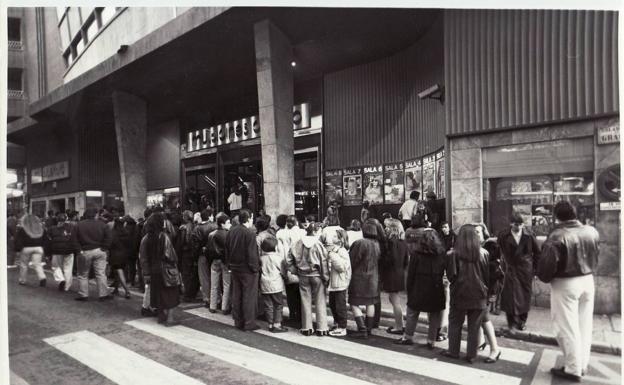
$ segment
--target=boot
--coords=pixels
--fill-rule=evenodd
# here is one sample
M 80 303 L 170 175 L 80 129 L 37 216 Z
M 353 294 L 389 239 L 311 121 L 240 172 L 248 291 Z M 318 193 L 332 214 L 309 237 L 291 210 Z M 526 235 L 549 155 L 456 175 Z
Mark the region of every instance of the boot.
M 370 335 L 372 334 L 372 330 L 375 326 L 375 323 L 376 321 L 374 317 L 366 317 L 365 321 L 366 323 L 366 325 L 365 325 L 368 335 Z
M 357 325 L 358 330 L 354 332 L 349 333 L 349 336 L 355 338 L 368 338 L 368 334 L 365 323 L 364 318 L 365 317 L 360 316 L 359 317 L 355 317 L 355 321 Z

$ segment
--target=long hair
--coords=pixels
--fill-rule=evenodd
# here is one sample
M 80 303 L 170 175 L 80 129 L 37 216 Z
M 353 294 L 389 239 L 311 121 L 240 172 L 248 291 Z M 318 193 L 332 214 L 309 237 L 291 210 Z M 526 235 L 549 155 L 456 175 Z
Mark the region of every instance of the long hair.
M 21 226 L 29 237 L 34 239 L 42 237 L 44 230 L 43 225 L 40 219 L 36 215 L 32 214 L 25 214 L 20 220 L 20 224 Z
M 387 223 L 385 231 L 388 239 L 405 239 L 405 234 L 403 226 L 400 220 L 392 218 L 386 219 Z
M 145 224 L 146 233 L 147 239 L 147 253 L 150 259 L 158 257 L 160 245 L 159 240 L 161 232 L 163 232 L 164 228 L 164 215 L 161 213 L 153 213 L 147 220 Z
M 338 215 L 338 211 L 335 207 L 331 206 L 327 209 L 326 225 L 331 226 L 338 226 L 340 225 L 340 221 Z
M 475 225 L 469 224 L 465 224 L 460 229 L 456 241 L 454 251 L 459 258 L 473 262 L 479 261 L 481 250 L 480 242 L 475 229 Z

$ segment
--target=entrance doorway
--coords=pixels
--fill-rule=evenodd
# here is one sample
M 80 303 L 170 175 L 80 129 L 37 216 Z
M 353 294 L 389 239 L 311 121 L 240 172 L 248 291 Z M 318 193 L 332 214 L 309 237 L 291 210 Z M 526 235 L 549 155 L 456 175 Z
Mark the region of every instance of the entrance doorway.
M 232 209 L 236 207 L 228 202 L 228 198 L 236 191 L 240 191 L 242 207 L 251 210 L 255 215 L 264 207 L 262 165 L 260 160 L 224 166 L 223 191 L 225 213 L 231 214 Z M 236 202 L 236 198 L 232 197 L 232 202 Z
M 215 207 L 217 195 L 216 185 L 217 186 L 216 170 L 215 167 L 208 167 L 189 171 L 186 172 L 186 190 L 184 197 L 183 207 L 194 212 L 198 212 L 200 208 L 209 205 Z
M 53 210 L 55 214 L 61 212 L 65 212 L 65 199 L 63 198 L 61 199 L 54 199 L 49 201 L 49 209 L 47 210 Z

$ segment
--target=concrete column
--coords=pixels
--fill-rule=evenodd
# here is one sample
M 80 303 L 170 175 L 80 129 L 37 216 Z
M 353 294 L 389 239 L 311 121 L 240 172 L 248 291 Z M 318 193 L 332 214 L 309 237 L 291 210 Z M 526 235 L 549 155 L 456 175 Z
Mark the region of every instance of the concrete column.
M 259 115 L 261 130 L 261 145 L 264 183 L 265 212 L 274 219 L 280 214 L 294 214 L 294 147 L 292 121 L 293 91 L 293 78 L 291 64 L 293 59 L 292 48 L 287 37 L 267 20 L 254 24 Z
M 121 181 L 125 212 L 135 218 L 141 218 L 146 205 L 147 192 L 146 187 L 147 176 L 146 169 L 147 104 L 141 99 L 133 95 L 119 91 L 115 91 L 112 96 L 113 102 L 115 126 Z
M 482 166 L 481 152 L 480 148 L 473 148 L 469 149 L 457 150 L 450 151 L 450 159 L 451 183 L 451 207 L 453 228 L 457 231 L 463 225 L 469 223 L 477 223 L 483 221 L 483 197 Z

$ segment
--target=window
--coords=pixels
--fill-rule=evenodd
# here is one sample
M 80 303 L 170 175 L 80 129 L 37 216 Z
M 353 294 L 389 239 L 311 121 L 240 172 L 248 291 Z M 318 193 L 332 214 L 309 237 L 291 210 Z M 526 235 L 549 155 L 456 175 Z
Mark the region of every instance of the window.
M 86 24 L 84 29 L 86 36 L 87 42 L 92 41 L 97 33 L 98 31 L 98 26 L 97 22 L 94 17 L 91 17 L 89 21 Z
M 117 11 L 114 7 L 105 7 L 100 9 L 100 25 L 103 26 L 109 21 L 110 21 Z
M 21 42 L 21 20 L 18 18 L 13 18 L 9 17 L 8 20 L 8 40 L 10 41 Z
M 67 8 L 68 7 L 56 7 L 57 15 L 59 23 L 60 22 L 64 15 Z
M 81 35 L 79 35 L 74 45 L 75 45 L 75 48 L 76 56 L 80 54 L 84 49 L 84 40 L 83 40 Z
M 23 91 L 22 78 L 22 69 L 18 68 L 9 68 L 8 71 L 8 90 L 13 91 Z
M 59 27 L 62 48 L 65 49 L 70 45 L 71 39 L 68 20 L 66 17 L 60 24 Z

